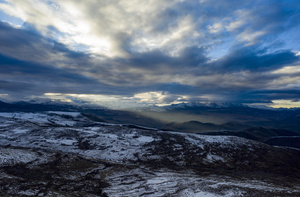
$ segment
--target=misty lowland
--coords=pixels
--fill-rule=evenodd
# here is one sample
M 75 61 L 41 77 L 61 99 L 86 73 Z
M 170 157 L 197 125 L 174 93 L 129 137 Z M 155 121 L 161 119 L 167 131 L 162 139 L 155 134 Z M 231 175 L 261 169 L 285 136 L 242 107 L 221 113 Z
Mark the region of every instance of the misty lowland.
M 113 110 L 101 107 L 79 106 L 52 103 L 36 104 L 24 102 L 10 103 L 1 102 L 0 113 L 0 196 L 116 196 L 217 196 L 292 196 L 300 196 L 300 133 L 299 125 L 300 109 L 258 109 L 241 105 L 225 104 L 206 104 L 196 103 L 139 109 L 128 111 Z

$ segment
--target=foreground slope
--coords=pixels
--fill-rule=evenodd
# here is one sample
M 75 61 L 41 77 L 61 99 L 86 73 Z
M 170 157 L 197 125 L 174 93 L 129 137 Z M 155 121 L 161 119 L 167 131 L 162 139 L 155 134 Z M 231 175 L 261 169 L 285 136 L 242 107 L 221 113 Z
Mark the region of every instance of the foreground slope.
M 142 196 L 203 196 L 207 195 L 216 196 L 275 196 L 291 196 L 300 195 L 300 152 L 292 149 L 277 148 L 257 142 L 233 136 L 209 136 L 163 131 L 131 125 L 119 125 L 95 122 L 77 112 L 46 112 L 42 113 L 0 113 L 0 161 L 1 190 L 5 194 L 31 196 L 37 195 L 44 196 Z

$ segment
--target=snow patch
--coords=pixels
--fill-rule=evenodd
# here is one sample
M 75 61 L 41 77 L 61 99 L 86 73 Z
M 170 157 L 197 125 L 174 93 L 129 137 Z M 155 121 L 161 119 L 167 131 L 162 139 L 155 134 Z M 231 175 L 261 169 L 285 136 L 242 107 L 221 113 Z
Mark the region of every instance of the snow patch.
M 155 140 L 153 139 L 155 138 L 148 136 L 139 136 L 141 137 L 137 138 L 138 141 L 142 143 L 149 143 Z
M 210 153 L 208 153 L 206 159 L 209 163 L 214 163 L 216 161 L 220 161 L 225 163 L 225 162 L 224 158 L 220 157 L 221 156 L 214 155 Z
M 4 117 L 6 118 L 22 120 L 31 122 L 36 123 L 42 124 L 47 123 L 56 124 L 66 126 L 74 126 L 76 123 L 76 121 L 64 118 L 60 116 L 66 113 L 69 115 L 69 113 L 74 117 L 78 115 L 80 115 L 80 113 L 70 112 L 62 112 L 54 114 L 52 113 L 46 114 L 48 113 L 25 113 L 21 112 L 15 113 L 8 112 L 10 113 L 3 112 L 1 114 L 0 112 L 0 117 Z
M 146 182 L 148 184 L 161 184 L 169 181 L 168 180 L 166 177 L 156 177 L 152 179 L 151 179 Z
M 75 142 L 76 144 L 77 140 L 73 140 L 63 139 L 56 140 L 50 139 L 48 139 L 45 141 L 53 144 L 58 144 L 72 146 Z
M 24 150 L 16 149 L 0 148 L 0 166 L 8 166 L 17 164 L 22 163 L 28 163 L 33 161 L 39 158 L 40 157 L 37 153 L 31 152 Z
M 49 111 L 46 113 L 50 114 L 65 115 L 72 116 L 73 117 L 77 117 L 81 115 L 81 113 L 79 112 L 70 112 L 56 111 Z
M 12 130 L 14 133 L 19 134 L 23 134 L 29 131 L 28 129 L 16 128 Z

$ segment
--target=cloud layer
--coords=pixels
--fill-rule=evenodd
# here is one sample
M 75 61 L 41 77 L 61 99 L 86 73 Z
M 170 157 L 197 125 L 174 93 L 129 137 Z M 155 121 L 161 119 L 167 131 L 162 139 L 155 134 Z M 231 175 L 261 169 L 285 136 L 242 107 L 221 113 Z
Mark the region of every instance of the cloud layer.
M 300 99 L 300 70 L 299 55 L 300 47 L 298 35 L 300 35 L 300 2 L 291 0 L 243 1 L 245 2 L 206 0 L 197 1 L 171 0 L 130 1 L 124 0 L 102 1 L 90 0 L 41 1 L 29 0 L 0 1 L 0 63 L 0 94 L 14 98 L 51 98 L 50 93 L 55 93 L 60 99 L 69 97 L 69 101 L 87 97 L 81 95 L 93 95 L 92 99 L 84 99 L 92 103 L 101 103 L 101 98 L 110 98 L 124 101 L 125 103 L 164 104 L 193 101 L 213 101 L 248 103 L 269 103 L 276 100 L 284 100 L 295 101 Z

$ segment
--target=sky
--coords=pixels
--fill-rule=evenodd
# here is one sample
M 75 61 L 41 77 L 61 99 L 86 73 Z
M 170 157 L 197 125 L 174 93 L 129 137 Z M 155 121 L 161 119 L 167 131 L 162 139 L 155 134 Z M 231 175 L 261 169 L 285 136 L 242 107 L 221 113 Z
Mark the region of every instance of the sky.
M 0 100 L 9 101 L 25 100 L 69 102 L 75 104 L 96 104 L 113 108 L 123 108 L 140 106 L 165 105 L 187 102 L 241 103 L 251 105 L 265 105 L 273 107 L 300 107 L 300 0 L 173 0 L 51 0 L 0 0 Z

